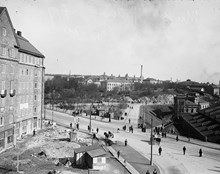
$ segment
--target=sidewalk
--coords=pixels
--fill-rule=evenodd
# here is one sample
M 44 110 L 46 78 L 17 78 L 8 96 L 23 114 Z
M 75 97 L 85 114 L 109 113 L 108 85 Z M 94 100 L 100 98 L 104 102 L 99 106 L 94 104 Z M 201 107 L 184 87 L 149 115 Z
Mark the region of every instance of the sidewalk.
M 158 167 L 153 164 L 151 167 L 150 162 L 147 158 L 144 157 L 138 152 L 128 145 L 129 146 L 124 146 L 124 143 L 123 143 L 119 141 L 118 143 L 111 146 L 109 146 L 109 150 L 113 152 L 111 153 L 124 165 L 124 161 L 126 160 L 126 166 L 132 174 L 136 174 L 140 173 L 141 174 L 145 174 L 147 170 L 149 170 L 151 174 L 155 168 L 157 169 L 157 173 L 160 174 L 160 171 Z M 120 155 L 119 160 L 117 157 L 117 151 L 120 150 Z

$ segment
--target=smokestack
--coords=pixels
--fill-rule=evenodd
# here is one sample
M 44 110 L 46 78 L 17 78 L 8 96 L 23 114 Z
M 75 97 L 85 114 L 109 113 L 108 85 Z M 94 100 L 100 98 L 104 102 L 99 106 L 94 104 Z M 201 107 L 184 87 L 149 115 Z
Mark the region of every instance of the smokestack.
M 143 81 L 142 70 L 143 72 L 143 65 L 141 65 L 141 78 L 140 76 L 141 80 L 140 82 L 142 83 Z
M 142 75 L 143 65 L 141 65 L 141 77 L 142 79 Z

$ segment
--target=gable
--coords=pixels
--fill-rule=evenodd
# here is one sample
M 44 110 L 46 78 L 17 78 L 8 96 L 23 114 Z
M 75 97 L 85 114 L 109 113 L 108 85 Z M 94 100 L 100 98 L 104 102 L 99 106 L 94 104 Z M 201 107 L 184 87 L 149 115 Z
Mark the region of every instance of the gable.
M 5 45 L 7 45 L 7 47 L 12 47 L 10 48 L 18 47 L 18 43 L 16 38 L 15 35 L 14 27 L 13 26 L 7 10 L 5 7 L 1 7 L 0 10 L 0 34 L 1 38 L 0 40 L 0 44 Z

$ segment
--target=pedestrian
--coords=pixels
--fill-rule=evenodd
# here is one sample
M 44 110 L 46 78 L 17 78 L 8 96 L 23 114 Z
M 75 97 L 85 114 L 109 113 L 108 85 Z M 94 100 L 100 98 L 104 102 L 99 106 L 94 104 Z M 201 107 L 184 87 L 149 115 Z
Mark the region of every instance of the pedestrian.
M 118 150 L 117 152 L 117 156 L 119 159 L 120 154 L 120 150 Z
M 179 139 L 177 134 L 176 139 L 177 142 Z
M 33 136 L 35 136 L 36 132 L 34 128 L 33 132 Z
M 99 128 L 97 128 L 96 130 L 97 134 L 99 132 Z
M 70 123 L 70 128 L 72 128 L 72 123 Z
M 150 174 L 150 172 L 151 171 L 147 170 L 146 174 Z
M 130 125 L 130 121 L 131 121 L 129 117 L 129 123 Z
M 133 126 L 131 126 L 131 131 L 133 134 Z
M 76 124 L 77 130 L 79 130 L 79 123 Z
M 153 174 L 157 174 L 157 170 L 155 169 L 154 168 Z
M 120 129 L 118 127 L 117 132 L 118 134 Z
M 125 146 L 127 146 L 127 139 L 125 139 Z
M 200 147 L 199 153 L 199 157 L 202 157 L 202 153 L 203 153 L 201 148 Z
M 183 155 L 185 155 L 186 149 L 185 145 L 183 148 Z
M 90 131 L 90 126 L 88 124 L 88 131 Z
M 159 154 L 160 156 L 162 151 L 161 145 L 158 150 Z

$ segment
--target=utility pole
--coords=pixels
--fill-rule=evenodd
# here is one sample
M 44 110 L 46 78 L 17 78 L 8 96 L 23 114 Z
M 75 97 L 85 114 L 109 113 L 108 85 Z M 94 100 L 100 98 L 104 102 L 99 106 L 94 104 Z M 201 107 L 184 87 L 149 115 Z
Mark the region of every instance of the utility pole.
M 89 131 L 91 134 L 91 115 L 92 111 L 93 101 L 90 107 L 90 120 L 89 129 L 90 127 Z
M 151 115 L 151 152 L 150 165 L 154 164 L 153 163 L 152 160 L 153 162 L 153 155 L 152 157 L 153 151 L 153 122 L 152 113 Z

